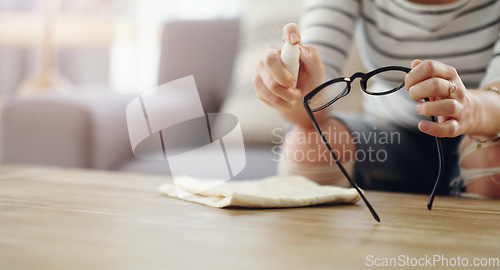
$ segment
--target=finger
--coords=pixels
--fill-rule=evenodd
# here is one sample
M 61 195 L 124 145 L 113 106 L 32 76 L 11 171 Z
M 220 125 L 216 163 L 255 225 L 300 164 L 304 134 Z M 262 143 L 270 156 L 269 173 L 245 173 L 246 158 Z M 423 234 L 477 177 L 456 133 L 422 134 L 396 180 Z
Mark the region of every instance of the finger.
M 440 116 L 455 117 L 459 116 L 462 109 L 462 105 L 457 100 L 451 99 L 444 99 L 446 100 L 431 101 L 417 104 L 416 108 L 417 112 L 421 115 L 428 116 Z
M 450 88 L 452 85 L 450 81 L 438 77 L 434 77 L 418 83 L 412 86 L 408 90 L 411 98 L 417 102 L 425 98 L 434 97 L 450 97 Z
M 289 102 L 285 100 L 284 100 L 267 89 L 267 87 L 264 83 L 259 75 L 256 75 L 254 78 L 253 83 L 257 97 L 262 101 L 272 107 L 282 111 L 287 111 L 294 107 L 296 104 L 296 102 Z
M 261 61 L 258 65 L 257 71 L 263 83 L 270 92 L 279 97 L 287 101 L 294 101 L 301 98 L 301 94 L 299 90 L 283 86 L 277 82 L 275 77 L 263 62 Z M 283 70 L 282 73 L 290 73 L 285 70 Z
M 288 23 L 290 24 L 286 24 L 283 28 L 282 35 L 282 40 L 288 42 L 293 45 L 298 44 L 301 40 L 300 33 L 300 29 L 298 25 L 294 23 Z
M 451 119 L 442 123 L 438 123 L 427 121 L 421 121 L 418 126 L 419 130 L 427 134 L 437 137 L 456 137 L 460 135 L 459 130 L 459 123 L 455 119 Z
M 284 66 L 281 60 L 280 55 L 280 51 L 273 48 L 269 48 L 266 52 L 265 61 L 264 59 L 264 64 L 267 69 L 272 75 L 275 81 L 282 86 L 288 88 L 296 86 L 296 80 L 293 76 Z
M 412 61 L 411 66 L 412 70 L 414 68 L 422 62 L 421 60 L 417 59 L 416 59 Z
M 324 66 L 322 62 L 318 50 L 313 46 L 301 46 L 301 57 L 300 55 L 301 63 L 301 68 L 310 78 L 314 80 L 323 81 L 324 71 Z M 299 75 L 300 77 L 300 72 Z
M 449 80 L 456 78 L 458 75 L 454 67 L 450 66 L 434 60 L 427 60 L 420 63 L 413 68 L 406 76 L 405 83 L 408 89 L 414 85 L 425 80 L 433 77 L 437 77 Z

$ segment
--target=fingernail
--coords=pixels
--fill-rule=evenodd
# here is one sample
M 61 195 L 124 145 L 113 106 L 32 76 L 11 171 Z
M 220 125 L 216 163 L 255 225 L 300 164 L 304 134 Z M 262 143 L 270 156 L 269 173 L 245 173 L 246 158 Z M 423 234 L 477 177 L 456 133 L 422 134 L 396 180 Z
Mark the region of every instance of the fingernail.
M 302 52 L 304 55 L 309 55 L 310 53 L 310 52 L 307 48 L 303 47 L 299 47 L 299 48 Z
M 428 131 L 430 126 L 429 125 L 427 122 L 421 122 L 419 126 L 419 129 L 422 131 Z
M 291 44 L 295 44 L 299 42 L 300 40 L 299 35 L 298 37 L 297 33 L 293 32 L 290 34 L 290 38 Z
M 416 106 L 416 110 L 420 115 L 421 113 L 421 104 L 417 104 Z

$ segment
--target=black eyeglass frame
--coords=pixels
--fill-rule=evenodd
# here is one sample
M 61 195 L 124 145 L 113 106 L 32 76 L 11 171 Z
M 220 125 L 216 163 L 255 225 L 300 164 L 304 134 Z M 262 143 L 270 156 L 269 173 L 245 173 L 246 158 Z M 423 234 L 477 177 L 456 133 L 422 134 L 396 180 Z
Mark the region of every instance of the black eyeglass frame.
M 359 77 L 361 88 L 366 94 L 373 95 L 385 95 L 393 93 L 405 87 L 404 81 L 396 87 L 384 92 L 372 92 L 367 89 L 367 83 L 370 78 L 380 73 L 390 71 L 402 71 L 408 73 L 412 70 L 406 67 L 398 66 L 386 66 L 367 73 L 358 72 L 349 77 L 342 77 L 333 79 L 326 82 L 317 87 L 309 93 L 303 98 L 303 104 L 316 130 L 340 169 L 351 185 L 355 188 L 370 211 L 375 220 L 380 222 L 380 218 L 374 209 L 368 201 L 359 187 L 353 179 L 349 175 L 341 163 L 321 130 L 319 124 L 314 116 L 314 112 L 320 111 L 330 106 L 341 98 L 347 96 L 351 90 L 351 83 Z M 310 106 L 312 98 L 322 90 L 331 85 L 340 82 L 346 83 L 346 87 L 339 95 L 320 107 L 313 109 Z M 427 209 L 431 210 L 434 199 L 442 177 L 442 170 L 444 159 L 441 139 L 435 136 L 439 160 L 438 175 L 427 205 Z M 433 116 L 431 117 L 433 122 L 438 122 L 437 117 Z M 424 101 L 430 101 L 427 97 Z

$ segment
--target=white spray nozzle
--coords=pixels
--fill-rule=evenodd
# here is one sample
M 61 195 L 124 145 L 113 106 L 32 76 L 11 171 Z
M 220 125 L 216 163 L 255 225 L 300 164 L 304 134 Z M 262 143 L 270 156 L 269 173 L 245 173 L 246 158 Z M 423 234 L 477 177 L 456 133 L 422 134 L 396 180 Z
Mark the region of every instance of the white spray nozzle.
M 297 44 L 293 45 L 288 42 L 285 42 L 281 50 L 281 56 L 280 54 L 281 60 L 282 62 L 288 71 L 292 74 L 295 79 L 297 79 L 299 71 L 299 62 L 300 52 L 299 45 Z

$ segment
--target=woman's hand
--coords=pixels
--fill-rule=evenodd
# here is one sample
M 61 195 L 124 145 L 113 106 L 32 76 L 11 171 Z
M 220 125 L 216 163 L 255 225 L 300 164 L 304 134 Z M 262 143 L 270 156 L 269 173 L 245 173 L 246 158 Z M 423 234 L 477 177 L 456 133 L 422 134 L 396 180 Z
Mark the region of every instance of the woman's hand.
M 406 76 L 405 83 L 412 99 L 418 102 L 426 98 L 430 98 L 430 102 L 420 102 L 416 107 L 417 112 L 421 115 L 428 116 L 438 116 L 438 124 L 431 121 L 421 121 L 418 127 L 421 131 L 430 135 L 440 137 L 455 137 L 464 134 L 470 134 L 476 129 L 477 119 L 473 116 L 477 115 L 474 98 L 466 88 L 454 67 L 432 60 L 421 61 L 415 59 L 412 63 L 412 69 Z
M 302 99 L 305 95 L 323 82 L 324 72 L 324 67 L 317 51 L 313 46 L 302 46 L 299 27 L 295 24 L 287 24 L 283 29 L 283 40 L 300 46 L 300 67 L 297 82 L 291 73 L 285 68 L 280 58 L 281 48 L 272 47 L 267 49 L 264 59 L 258 62 L 256 75 L 254 77 L 253 84 L 255 92 L 260 99 L 272 107 L 280 111 L 285 119 L 295 124 L 303 126 L 312 125 L 302 105 Z M 292 88 L 295 83 L 297 84 L 296 88 Z

